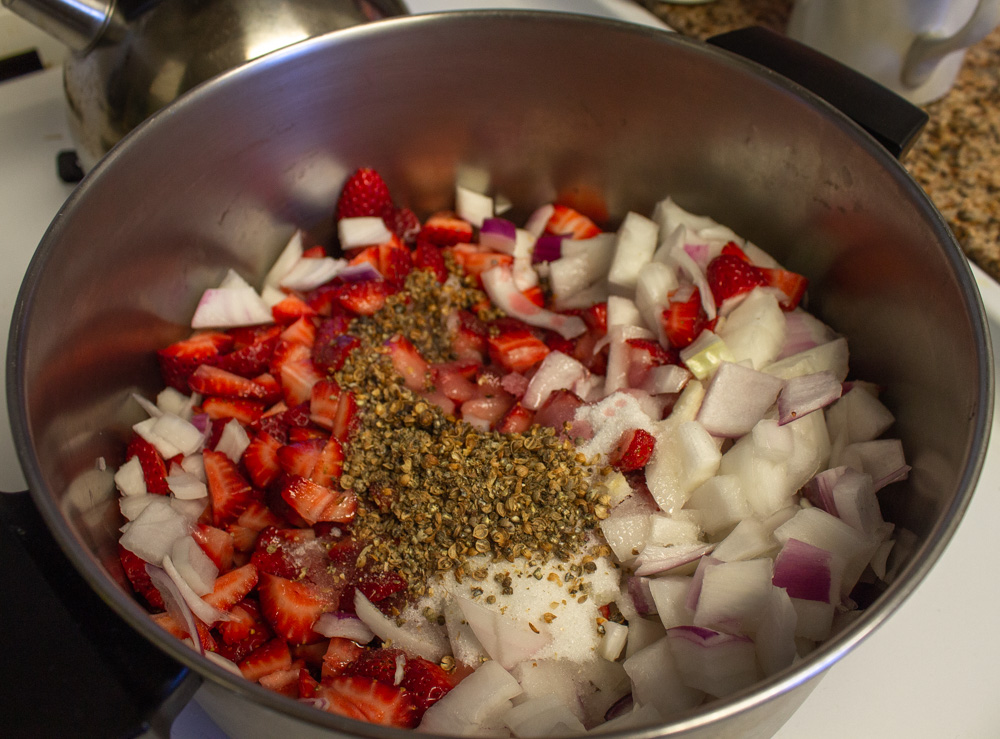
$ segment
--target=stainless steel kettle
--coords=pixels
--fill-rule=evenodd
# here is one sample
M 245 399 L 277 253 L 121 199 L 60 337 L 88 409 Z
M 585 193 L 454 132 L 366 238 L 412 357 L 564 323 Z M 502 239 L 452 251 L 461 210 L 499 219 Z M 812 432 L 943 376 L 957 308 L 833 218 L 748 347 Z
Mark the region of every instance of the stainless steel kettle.
M 135 126 L 187 90 L 216 75 L 275 49 L 330 31 L 408 12 L 402 0 L 157 0 L 1 0 L 5 6 L 67 45 L 73 52 L 65 62 L 64 77 L 71 129 L 82 168 L 88 169 Z

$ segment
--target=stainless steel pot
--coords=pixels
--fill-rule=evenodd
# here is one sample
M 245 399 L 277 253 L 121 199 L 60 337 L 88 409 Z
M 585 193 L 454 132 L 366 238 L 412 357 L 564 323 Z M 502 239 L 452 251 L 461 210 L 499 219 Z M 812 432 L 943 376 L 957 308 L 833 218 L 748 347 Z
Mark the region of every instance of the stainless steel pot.
M 912 534 L 895 578 L 858 620 L 794 667 L 748 690 L 629 737 L 769 735 L 799 706 L 819 676 L 887 619 L 931 568 L 960 521 L 982 465 L 992 410 L 992 366 L 983 308 L 964 256 L 928 198 L 890 155 L 852 122 L 795 84 L 744 59 L 678 36 L 622 23 L 571 16 L 496 11 L 392 19 L 343 31 L 283 50 L 205 83 L 138 129 L 96 167 L 56 217 L 32 262 L 19 297 L 9 345 L 8 395 L 18 450 L 35 503 L 76 568 L 127 623 L 160 649 L 202 676 L 222 728 L 261 737 L 286 729 L 304 737 L 330 730 L 368 738 L 398 733 L 328 715 L 234 678 L 159 630 L 125 589 L 115 550 L 120 522 L 110 472 L 95 469 L 96 460 L 119 464 L 129 426 L 141 417 L 129 394 L 157 389 L 154 349 L 183 336 L 199 294 L 231 268 L 258 280 L 296 225 L 326 223 L 340 185 L 355 166 L 374 166 L 384 174 L 396 196 L 422 214 L 450 203 L 455 178 L 478 172 L 522 209 L 585 190 L 604 192 L 612 224 L 630 208 L 643 212 L 668 193 L 687 208 L 726 223 L 811 279 L 810 308 L 850 338 L 853 372 L 883 384 L 913 470 L 909 481 L 882 499 L 887 517 Z

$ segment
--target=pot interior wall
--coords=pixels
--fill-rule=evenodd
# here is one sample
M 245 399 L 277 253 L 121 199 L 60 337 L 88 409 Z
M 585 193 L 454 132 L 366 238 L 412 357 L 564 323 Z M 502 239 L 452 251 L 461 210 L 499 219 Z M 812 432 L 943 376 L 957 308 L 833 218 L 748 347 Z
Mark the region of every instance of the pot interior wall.
M 346 175 L 360 165 L 382 171 L 397 199 L 423 215 L 451 204 L 454 180 L 483 181 L 516 204 L 515 220 L 553 198 L 579 202 L 603 196 L 611 226 L 630 209 L 645 213 L 668 193 L 686 208 L 723 221 L 811 279 L 810 307 L 849 338 L 856 375 L 884 384 L 914 473 L 886 502 L 892 520 L 915 533 L 917 555 L 951 528 L 975 477 L 984 434 L 986 349 L 983 318 L 962 256 L 923 195 L 873 142 L 819 104 L 808 103 L 778 79 L 699 44 L 647 29 L 587 19 L 497 13 L 393 20 L 345 31 L 286 50 L 203 86 L 141 128 L 99 165 L 56 220 L 31 267 L 21 299 L 12 388 L 21 455 L 37 499 L 70 521 L 64 532 L 72 547 L 82 544 L 115 575 L 119 519 L 108 473 L 94 472 L 97 458 L 118 465 L 130 424 L 143 417 L 130 392 L 156 392 L 155 349 L 181 337 L 202 289 L 217 283 L 229 267 L 257 282 L 296 225 L 328 230 L 332 204 Z M 139 612 L 108 579 L 100 584 L 123 611 Z

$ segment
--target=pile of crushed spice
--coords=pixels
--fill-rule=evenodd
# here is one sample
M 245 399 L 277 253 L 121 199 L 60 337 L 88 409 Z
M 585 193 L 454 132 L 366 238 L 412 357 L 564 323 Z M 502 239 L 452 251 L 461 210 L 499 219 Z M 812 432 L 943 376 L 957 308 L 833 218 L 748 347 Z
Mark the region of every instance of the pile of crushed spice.
M 482 292 L 452 280 L 440 285 L 427 272 L 415 270 L 407 280 L 406 287 L 373 316 L 354 319 L 349 331 L 363 342 L 334 377 L 341 386 L 352 391 L 358 404 L 358 424 L 347 447 L 340 485 L 357 493 L 360 507 L 352 527 L 354 536 L 369 543 L 358 565 L 375 564 L 406 577 L 411 597 L 420 597 L 436 575 L 450 571 L 458 582 L 467 576 L 482 579 L 481 567 L 466 571 L 470 559 L 485 556 L 495 561 L 522 559 L 543 563 L 554 557 L 567 562 L 583 547 L 588 533 L 607 512 L 599 486 L 593 486 L 594 471 L 571 442 L 551 428 L 536 426 L 524 433 L 481 432 L 404 387 L 382 344 L 397 335 L 407 336 L 429 362 L 452 360 L 445 319 L 453 310 L 484 304 Z

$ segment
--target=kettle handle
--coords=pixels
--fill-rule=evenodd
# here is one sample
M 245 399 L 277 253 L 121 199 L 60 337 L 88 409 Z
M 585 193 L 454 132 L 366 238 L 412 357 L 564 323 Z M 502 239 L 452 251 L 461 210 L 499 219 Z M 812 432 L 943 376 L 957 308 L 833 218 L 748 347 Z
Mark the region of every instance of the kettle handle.
M 166 655 L 129 626 L 91 588 L 60 548 L 28 493 L 0 493 L 0 620 L 5 636 L 5 658 L 0 663 L 0 678 L 5 686 L 1 700 L 6 736 L 86 736 L 122 739 L 168 739 L 173 718 L 189 703 L 202 678 Z M 39 705 L 38 696 L 57 696 L 57 710 Z
M 1000 23 L 1000 0 L 979 0 L 969 20 L 953 34 L 947 35 L 932 33 L 925 33 L 918 36 L 909 49 L 904 61 L 901 74 L 902 83 L 910 87 L 918 87 L 930 77 L 941 58 L 952 52 L 964 49 L 982 40 Z
M 903 157 L 929 119 L 926 112 L 864 75 L 808 46 L 763 27 L 753 26 L 720 34 L 707 39 L 707 43 L 759 64 L 802 86 L 838 109 L 870 134 L 896 158 Z

